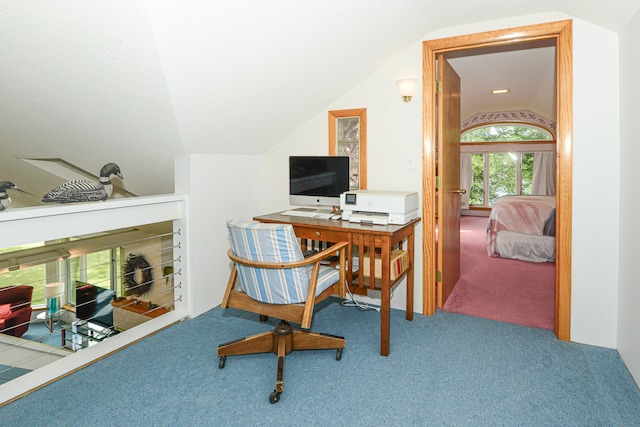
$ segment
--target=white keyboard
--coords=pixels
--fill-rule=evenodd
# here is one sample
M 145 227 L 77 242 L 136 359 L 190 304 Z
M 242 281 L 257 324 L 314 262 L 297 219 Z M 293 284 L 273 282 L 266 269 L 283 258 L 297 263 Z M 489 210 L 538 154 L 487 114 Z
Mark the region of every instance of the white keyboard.
M 334 215 L 331 213 L 319 213 L 314 216 L 313 217 L 313 218 L 324 219 L 329 219 Z
M 287 215 L 291 216 L 302 217 L 322 219 L 330 219 L 333 215 L 333 213 L 327 213 L 319 212 L 315 210 L 311 209 L 295 209 L 282 212 L 282 215 Z

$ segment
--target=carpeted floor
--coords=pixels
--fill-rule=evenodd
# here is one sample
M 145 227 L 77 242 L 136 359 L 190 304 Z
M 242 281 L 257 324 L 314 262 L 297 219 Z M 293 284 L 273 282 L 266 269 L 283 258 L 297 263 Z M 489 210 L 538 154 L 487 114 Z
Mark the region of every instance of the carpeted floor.
M 21 338 L 50 345 L 58 348 L 62 347 L 61 338 L 61 324 L 58 320 L 54 325 L 53 331 L 50 331 L 45 323 L 41 322 L 34 322 L 29 325 L 29 328 Z
M 217 344 L 271 328 L 259 322 L 254 315 L 216 308 L 194 319 L 185 320 L 20 399 L 0 409 L 0 424 L 15 427 L 40 425 L 55 426 L 232 426 L 358 426 L 362 425 L 419 426 L 640 426 L 640 391 L 615 350 L 558 341 L 551 331 L 521 326 L 440 311 L 430 317 L 416 315 L 413 322 L 406 322 L 403 311 L 391 311 L 391 352 L 388 358 L 379 355 L 379 313 L 341 306 L 333 297 L 317 306 L 312 329 L 346 337 L 347 346 L 339 362 L 331 350 L 294 352 L 286 357 L 284 391 L 278 404 L 269 404 L 268 397 L 275 385 L 276 355 L 268 354 L 228 357 L 225 369 L 218 369 Z
M 487 217 L 462 216 L 461 221 L 461 276 L 452 293 L 442 309 L 446 311 L 539 328 L 554 329 L 555 263 L 537 263 L 507 259 L 488 257 L 486 246 L 486 237 Z

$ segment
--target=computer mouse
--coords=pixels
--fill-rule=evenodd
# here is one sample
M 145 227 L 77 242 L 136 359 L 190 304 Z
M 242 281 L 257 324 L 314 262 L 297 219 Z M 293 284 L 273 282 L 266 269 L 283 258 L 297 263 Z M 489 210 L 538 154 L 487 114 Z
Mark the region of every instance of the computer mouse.
M 329 218 L 333 220 L 337 220 L 341 219 L 341 215 L 337 214 L 330 217 L 332 218 Z

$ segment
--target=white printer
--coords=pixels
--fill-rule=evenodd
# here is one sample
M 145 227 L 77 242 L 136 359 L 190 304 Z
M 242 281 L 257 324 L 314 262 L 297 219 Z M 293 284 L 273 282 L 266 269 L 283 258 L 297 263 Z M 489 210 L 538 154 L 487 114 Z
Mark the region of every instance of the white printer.
M 382 225 L 393 224 L 405 224 L 418 217 L 418 193 L 414 192 L 390 191 L 364 190 L 355 190 L 342 193 L 340 197 L 340 207 L 342 211 L 342 219 L 350 222 L 376 224 Z

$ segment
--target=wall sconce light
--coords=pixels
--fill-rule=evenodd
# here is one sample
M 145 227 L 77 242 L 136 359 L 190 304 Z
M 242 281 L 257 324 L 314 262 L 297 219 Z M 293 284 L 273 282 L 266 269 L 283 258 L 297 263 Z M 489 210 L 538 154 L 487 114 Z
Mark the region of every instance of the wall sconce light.
M 416 89 L 417 83 L 417 78 L 404 78 L 397 81 L 398 89 L 399 87 L 400 94 L 404 102 L 409 102 L 414 94 Z

